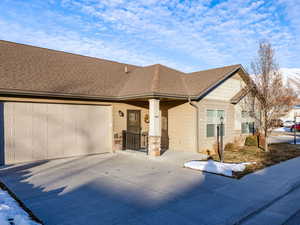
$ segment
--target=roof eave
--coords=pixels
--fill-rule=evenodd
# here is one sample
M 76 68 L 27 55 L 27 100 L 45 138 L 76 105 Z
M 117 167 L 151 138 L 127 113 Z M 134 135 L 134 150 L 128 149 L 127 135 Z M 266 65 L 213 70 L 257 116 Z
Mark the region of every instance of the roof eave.
M 191 100 L 198 101 L 205 97 L 207 95 L 221 84 L 231 77 L 243 67 L 240 64 L 239 67 L 235 68 L 234 70 L 229 72 L 230 73 L 225 74 L 225 76 L 213 85 L 208 88 L 204 91 L 198 94 L 199 95 L 190 96 L 191 98 Z
M 0 90 L 0 95 L 5 96 L 14 96 L 31 97 L 62 98 L 75 99 L 88 100 L 109 101 L 114 101 L 135 100 L 146 99 L 157 98 L 161 99 L 162 98 L 166 99 L 183 100 L 187 100 L 189 96 L 185 95 L 180 95 L 164 93 L 146 93 L 133 95 L 119 96 L 97 96 L 78 94 L 57 93 L 53 92 L 36 92 L 32 91 L 10 90 Z

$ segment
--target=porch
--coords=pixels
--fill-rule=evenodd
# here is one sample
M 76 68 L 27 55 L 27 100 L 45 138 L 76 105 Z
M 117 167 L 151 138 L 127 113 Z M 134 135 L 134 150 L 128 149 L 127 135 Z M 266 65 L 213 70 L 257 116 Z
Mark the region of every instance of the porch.
M 127 130 L 123 130 L 122 133 L 122 150 L 125 151 L 131 150 L 132 151 L 136 151 L 144 153 L 149 154 L 149 133 L 150 132 L 146 131 L 139 133 L 134 133 Z M 160 155 L 161 155 L 166 151 L 169 149 L 169 138 L 166 132 L 165 134 L 160 137 Z
M 168 121 L 168 110 L 164 103 L 162 104 L 159 99 L 151 99 L 137 102 L 127 102 L 127 107 L 123 107 L 123 108 L 118 105 L 116 105 L 114 110 L 118 112 L 114 119 L 115 126 L 119 126 L 119 123 L 123 123 L 123 129 L 117 133 L 114 134 L 114 138 L 115 150 L 130 151 L 136 151 L 144 153 L 154 156 L 159 156 L 169 148 Z M 123 120 L 119 119 L 123 117 Z

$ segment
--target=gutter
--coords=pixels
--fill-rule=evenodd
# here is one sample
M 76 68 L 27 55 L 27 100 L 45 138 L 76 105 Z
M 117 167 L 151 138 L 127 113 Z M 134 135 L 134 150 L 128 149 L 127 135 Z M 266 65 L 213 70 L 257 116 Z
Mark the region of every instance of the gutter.
M 199 109 L 198 105 L 194 104 L 191 100 L 191 97 L 188 97 L 188 101 L 190 105 L 194 107 L 196 110 L 196 133 L 195 131 L 196 135 L 196 152 L 198 152 L 200 148 L 199 145 Z
M 60 98 L 64 98 L 77 99 L 86 100 L 107 101 L 116 101 L 131 100 L 135 99 L 154 98 L 168 98 L 172 99 L 185 100 L 187 97 L 187 95 L 177 95 L 173 94 L 157 93 L 148 93 L 137 95 L 119 96 L 95 96 L 80 94 L 59 93 L 55 92 L 40 92 L 32 91 L 10 90 L 4 90 L 0 88 L 0 95 L 3 96 L 16 96 L 37 97 L 41 97 Z

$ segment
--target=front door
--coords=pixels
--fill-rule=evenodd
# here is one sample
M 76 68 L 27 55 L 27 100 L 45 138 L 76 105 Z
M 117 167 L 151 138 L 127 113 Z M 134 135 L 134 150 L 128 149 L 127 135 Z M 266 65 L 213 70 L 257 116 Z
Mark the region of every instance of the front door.
M 139 110 L 127 110 L 127 126 L 126 145 L 127 149 L 131 149 L 138 150 L 140 149 L 141 141 L 141 111 Z

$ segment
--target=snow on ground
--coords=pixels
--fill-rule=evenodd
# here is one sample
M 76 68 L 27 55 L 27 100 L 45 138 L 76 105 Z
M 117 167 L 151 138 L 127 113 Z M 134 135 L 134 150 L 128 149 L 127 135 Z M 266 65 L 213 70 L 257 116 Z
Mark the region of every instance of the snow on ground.
M 0 225 L 40 225 L 40 224 L 31 220 L 29 216 L 19 205 L 10 195 L 7 191 L 0 189 Z
M 283 132 L 291 132 L 291 129 L 286 127 L 280 127 L 275 129 L 272 131 Z
M 217 162 L 213 160 L 203 161 L 198 161 L 194 160 L 196 161 L 191 161 L 184 163 L 184 167 L 193 169 L 198 170 L 214 173 L 232 177 L 233 176 L 233 172 L 240 172 L 242 171 L 247 167 L 245 166 L 252 163 L 236 163 L 238 164 L 232 163 L 225 163 Z

